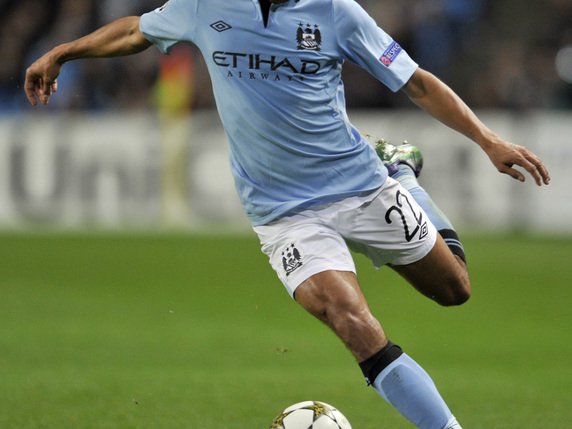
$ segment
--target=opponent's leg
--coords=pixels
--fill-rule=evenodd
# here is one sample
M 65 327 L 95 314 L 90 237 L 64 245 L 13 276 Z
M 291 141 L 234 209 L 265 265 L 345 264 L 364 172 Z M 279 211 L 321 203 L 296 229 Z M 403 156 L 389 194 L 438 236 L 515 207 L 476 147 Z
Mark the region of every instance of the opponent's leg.
M 312 276 L 296 288 L 295 299 L 309 312 L 329 326 L 344 343 L 356 358 L 367 380 L 385 400 L 391 404 L 403 415 L 418 427 L 424 429 L 461 429 L 459 425 L 437 390 L 433 382 L 426 372 L 398 346 L 388 341 L 380 324 L 371 313 L 354 273 L 337 271 L 325 271 Z

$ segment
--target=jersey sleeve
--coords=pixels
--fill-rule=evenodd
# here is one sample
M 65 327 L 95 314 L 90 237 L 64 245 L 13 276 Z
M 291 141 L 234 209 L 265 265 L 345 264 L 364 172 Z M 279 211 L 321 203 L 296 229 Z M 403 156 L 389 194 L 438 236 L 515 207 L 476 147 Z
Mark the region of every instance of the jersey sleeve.
M 149 41 L 154 44 L 164 53 L 168 53 L 175 44 L 182 41 L 192 41 L 193 37 L 197 14 L 198 0 L 169 0 L 163 6 L 141 16 L 140 23 L 140 30 Z
M 418 67 L 417 63 L 413 61 L 404 49 L 385 32 L 377 24 L 361 6 L 353 0 L 333 0 L 333 16 L 338 43 L 343 57 L 365 69 L 394 92 L 398 91 L 411 77 Z

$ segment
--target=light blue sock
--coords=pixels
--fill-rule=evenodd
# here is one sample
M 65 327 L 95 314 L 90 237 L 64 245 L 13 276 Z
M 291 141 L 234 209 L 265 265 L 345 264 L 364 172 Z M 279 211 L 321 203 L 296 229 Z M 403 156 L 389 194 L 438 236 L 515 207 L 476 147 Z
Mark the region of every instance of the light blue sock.
M 447 230 L 454 230 L 454 229 L 451 223 L 444 213 L 439 209 L 425 190 L 419 184 L 412 169 L 408 165 L 400 164 L 397 171 L 391 177 L 396 180 L 399 181 L 402 186 L 409 191 L 415 200 L 422 208 L 438 231 Z
M 388 402 L 392 405 L 405 417 L 419 428 L 424 429 L 461 429 L 461 427 L 441 397 L 435 385 L 427 373 L 411 358 L 404 353 L 395 360 L 378 375 L 373 384 L 376 391 Z

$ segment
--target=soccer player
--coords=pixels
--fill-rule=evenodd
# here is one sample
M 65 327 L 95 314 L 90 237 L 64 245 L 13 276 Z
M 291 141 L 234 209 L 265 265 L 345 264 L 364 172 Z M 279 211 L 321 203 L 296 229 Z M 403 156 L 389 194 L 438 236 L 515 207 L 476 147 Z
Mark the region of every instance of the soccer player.
M 137 53 L 154 44 L 166 54 L 177 42 L 192 42 L 199 47 L 207 63 L 218 108 L 230 144 L 230 164 L 241 201 L 271 263 L 290 295 L 310 313 L 328 325 L 340 338 L 358 361 L 368 383 L 411 422 L 423 429 L 461 428 L 426 372 L 397 345 L 388 340 L 378 320 L 372 314 L 358 284 L 349 247 L 368 256 L 376 266 L 389 265 L 409 281 L 420 292 L 444 306 L 459 305 L 468 300 L 471 290 L 462 245 L 451 224 L 416 181 L 422 164 L 419 151 L 409 145 L 396 147 L 380 141 L 376 151 L 350 122 L 346 114 L 340 71 L 345 60 L 357 63 L 393 91 L 403 90 L 415 104 L 443 123 L 468 137 L 481 147 L 498 170 L 520 181 L 526 180 L 520 166 L 540 185 L 550 183 L 549 173 L 539 158 L 524 147 L 506 142 L 486 127 L 449 87 L 423 69 L 353 0 L 172 0 L 156 10 L 139 17 L 124 17 L 82 38 L 56 47 L 27 68 L 25 90 L 31 105 L 46 104 L 57 89 L 56 79 L 64 62 L 81 58 L 118 56 Z

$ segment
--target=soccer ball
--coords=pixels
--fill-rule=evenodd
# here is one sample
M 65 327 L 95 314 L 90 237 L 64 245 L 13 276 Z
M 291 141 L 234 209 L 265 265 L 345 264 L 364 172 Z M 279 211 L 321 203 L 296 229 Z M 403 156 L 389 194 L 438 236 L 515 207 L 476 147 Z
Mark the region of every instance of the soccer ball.
M 350 423 L 342 413 L 334 407 L 325 403 L 316 401 L 304 401 L 290 406 L 282 411 L 274 420 L 269 429 L 351 429 Z

